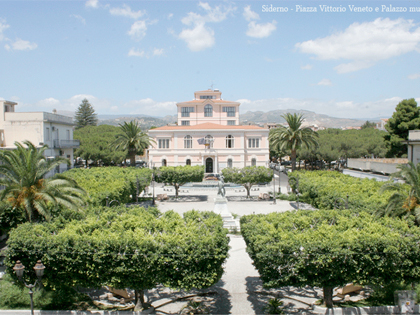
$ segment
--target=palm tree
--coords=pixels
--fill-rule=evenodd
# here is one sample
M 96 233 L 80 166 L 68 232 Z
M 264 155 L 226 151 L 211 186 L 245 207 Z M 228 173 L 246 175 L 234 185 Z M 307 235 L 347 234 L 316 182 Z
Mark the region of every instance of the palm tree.
M 390 182 L 383 185 L 380 191 L 388 191 L 393 192 L 388 201 L 388 206 L 384 209 L 378 210 L 375 214 L 382 216 L 388 216 L 406 218 L 412 215 L 414 216 L 418 225 L 420 225 L 420 165 L 410 162 L 407 164 L 400 165 L 397 167 L 399 171 L 391 176 L 391 179 L 397 178 L 402 180 L 409 185 L 409 189 L 403 185 L 396 182 Z
M 122 134 L 117 135 L 113 145 L 117 149 L 128 150 L 127 156 L 129 157 L 131 166 L 135 166 L 135 158 L 136 154 L 143 154 L 144 150 L 148 148 L 154 140 L 149 137 L 146 133 L 142 132 L 141 128 L 137 122 L 131 121 L 130 123 L 124 122 L 124 125 L 119 124 Z
M 317 140 L 318 134 L 314 131 L 308 127 L 302 127 L 302 125 L 304 118 L 302 114 L 292 114 L 288 113 L 282 116 L 286 121 L 289 127 L 281 126 L 272 130 L 269 136 L 270 145 L 273 147 L 277 147 L 280 150 L 288 150 L 291 152 L 292 166 L 292 170 L 295 170 L 296 166 L 296 160 L 297 150 L 304 144 L 308 149 L 312 146 L 317 146 L 318 144 Z
M 38 149 L 29 141 L 24 141 L 25 148 L 20 142 L 15 142 L 16 149 L 11 151 L 7 150 L 0 152 L 0 184 L 6 188 L 0 192 L 0 199 L 8 202 L 15 208 L 25 211 L 28 222 L 39 221 L 39 215 L 49 219 L 51 215 L 49 210 L 51 206 L 61 205 L 74 209 L 85 203 L 82 197 L 85 193 L 83 189 L 79 187 L 75 181 L 62 175 L 46 178 L 46 175 L 57 166 L 63 163 L 70 164 L 69 160 L 61 157 L 57 157 L 53 159 L 46 159 L 43 153 L 49 147 L 45 145 Z

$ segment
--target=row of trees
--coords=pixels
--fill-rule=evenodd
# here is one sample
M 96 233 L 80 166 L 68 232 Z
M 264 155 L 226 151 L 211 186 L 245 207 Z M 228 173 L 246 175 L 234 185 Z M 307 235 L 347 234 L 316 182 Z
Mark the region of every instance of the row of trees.
M 206 288 L 218 282 L 223 273 L 223 264 L 228 257 L 229 241 L 220 216 L 212 212 L 189 211 L 182 216 L 171 211 L 164 214 L 138 207 L 129 207 L 122 206 L 113 208 L 95 207 L 86 210 L 87 215 L 81 219 L 68 221 L 58 220 L 42 224 L 23 224 L 11 231 L 6 254 L 6 266 L 11 270 L 16 261 L 21 260 L 26 267 L 40 258 L 48 271 L 42 280 L 47 290 L 60 290 L 77 287 L 94 288 L 108 286 L 118 289 L 132 288 L 136 291 L 136 311 L 146 307 L 144 296 L 144 290 L 155 288 L 159 284 L 178 289 Z

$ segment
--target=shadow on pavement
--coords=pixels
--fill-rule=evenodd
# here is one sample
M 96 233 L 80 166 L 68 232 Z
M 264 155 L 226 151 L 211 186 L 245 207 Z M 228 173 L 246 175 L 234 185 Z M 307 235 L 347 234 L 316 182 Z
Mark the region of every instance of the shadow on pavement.
M 189 195 L 187 196 L 178 196 L 178 198 L 177 198 L 174 196 L 168 196 L 169 199 L 167 200 L 163 200 L 160 202 L 207 202 L 208 198 L 208 195 Z
M 248 299 L 251 303 L 255 314 L 264 314 L 264 308 L 267 306 L 270 299 L 277 298 L 283 301 L 283 309 L 286 314 L 295 314 L 310 313 L 311 309 L 310 308 L 311 303 L 321 298 L 316 290 L 310 287 L 301 288 L 289 287 L 284 287 L 277 289 L 263 289 L 262 282 L 259 277 L 246 277 L 246 284 L 248 296 Z

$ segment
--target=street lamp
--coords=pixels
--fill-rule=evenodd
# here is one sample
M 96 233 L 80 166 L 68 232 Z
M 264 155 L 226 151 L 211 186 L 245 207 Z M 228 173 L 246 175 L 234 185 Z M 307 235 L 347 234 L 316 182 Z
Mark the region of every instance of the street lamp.
M 31 302 L 31 314 L 34 315 L 33 297 L 33 293 L 32 289 L 38 284 L 42 285 L 42 282 L 41 282 L 45 267 L 39 259 L 33 268 L 38 279 L 36 280 L 34 284 L 27 284 L 23 278 L 23 274 L 25 269 L 25 266 L 18 260 L 13 268 L 19 280 L 29 289 L 29 293 Z
M 276 202 L 276 196 L 275 181 L 276 183 L 275 178 L 275 166 L 274 164 L 273 175 L 273 203 L 275 206 Z

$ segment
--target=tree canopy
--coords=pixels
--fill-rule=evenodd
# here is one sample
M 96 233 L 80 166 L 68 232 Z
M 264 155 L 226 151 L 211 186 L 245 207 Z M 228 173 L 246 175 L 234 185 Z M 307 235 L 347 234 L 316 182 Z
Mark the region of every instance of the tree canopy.
M 308 148 L 312 147 L 316 147 L 318 145 L 317 140 L 318 134 L 308 127 L 301 127 L 304 120 L 303 115 L 295 113 L 293 114 L 288 113 L 282 116 L 286 121 L 289 127 L 282 126 L 270 130 L 269 138 L 270 146 L 277 148 L 280 150 L 287 150 L 291 152 L 292 170 L 296 169 L 296 162 L 297 150 L 303 145 Z
M 415 164 L 409 161 L 408 165 L 400 165 L 396 168 L 400 170 L 391 177 L 403 180 L 405 184 L 397 182 L 389 182 L 382 186 L 381 191 L 387 191 L 392 193 L 388 200 L 387 206 L 385 209 L 381 208 L 375 214 L 394 217 L 407 218 L 414 217 L 418 225 L 420 225 L 420 164 L 415 165 Z
M 332 298 L 333 288 L 353 282 L 363 285 L 387 286 L 404 281 L 408 283 L 420 281 L 420 248 L 417 244 L 420 240 L 420 229 L 398 219 L 384 218 L 379 219 L 365 212 L 356 213 L 349 210 L 325 210 L 309 211 L 301 210 L 295 212 L 273 213 L 266 215 L 250 215 L 241 217 L 241 231 L 247 245 L 247 251 L 259 273 L 264 286 L 268 288 L 276 288 L 286 286 L 317 286 L 323 288 L 325 301 L 328 307 L 332 307 Z
M 115 149 L 119 150 L 127 150 L 127 155 L 130 160 L 130 165 L 133 166 L 135 165 L 135 158 L 136 154 L 144 155 L 144 150 L 148 148 L 154 140 L 146 133 L 142 131 L 140 125 L 134 121 L 130 121 L 129 123 L 125 122 L 119 125 L 120 130 L 120 134 L 117 135 L 112 145 Z
M 80 157 L 86 161 L 91 160 L 96 164 L 100 162 L 107 166 L 121 163 L 127 155 L 127 150 L 114 149 L 116 148 L 111 146 L 117 135 L 121 132 L 119 127 L 108 125 L 91 126 L 89 125 L 74 131 L 74 139 L 80 140 L 80 147 L 75 152 L 75 157 Z
M 178 197 L 179 188 L 180 186 L 189 182 L 202 182 L 204 175 L 204 166 L 192 166 L 186 165 L 184 166 L 178 166 L 174 167 L 168 166 L 164 166 L 155 171 L 155 178 L 156 182 L 161 183 L 165 183 L 174 186 L 176 194 L 176 197 Z
M 17 149 L 0 151 L 0 173 L 2 176 L 0 179 L 0 185 L 6 186 L 0 195 L 1 200 L 6 200 L 14 208 L 22 210 L 26 213 L 26 217 L 28 221 L 38 221 L 40 216 L 50 219 L 50 207 L 60 205 L 71 208 L 77 208 L 78 205 L 84 204 L 82 197 L 85 194 L 83 189 L 80 188 L 75 181 L 60 174 L 47 178 L 45 177 L 57 166 L 64 163 L 70 164 L 67 158 L 57 157 L 53 159 L 47 159 L 44 155 L 44 151 L 49 147 L 45 145 L 38 149 L 30 141 L 25 141 L 23 145 L 19 142 L 15 142 Z
M 28 225 L 24 223 L 11 232 L 8 242 L 6 262 L 10 274 L 16 277 L 11 269 L 17 260 L 21 260 L 24 265 L 29 265 L 40 258 L 48 271 L 44 276 L 44 283 L 53 288 L 81 286 L 86 287 L 101 287 L 106 285 L 119 289 L 131 288 L 137 291 L 139 298 L 137 302 L 144 302 L 141 291 L 153 288 L 160 284 L 173 288 L 196 289 L 206 288 L 216 283 L 223 275 L 223 264 L 228 257 L 229 239 L 221 217 L 212 212 L 187 211 L 183 216 L 171 211 L 161 214 L 138 207 L 120 207 L 107 208 L 103 207 L 87 209 L 87 217 L 83 220 L 74 220 L 67 222 L 54 221 L 48 224 Z
M 79 106 L 75 114 L 75 117 L 76 129 L 84 127 L 89 125 L 96 126 L 98 121 L 97 116 L 94 110 L 94 109 L 87 99 L 85 98 Z
M 260 183 L 270 182 L 273 177 L 273 172 L 272 170 L 262 166 L 249 166 L 241 169 L 237 168 L 225 168 L 221 171 L 225 181 L 226 182 L 236 183 L 244 186 L 247 191 L 247 197 L 250 198 L 250 191 L 253 185 Z
M 407 154 L 407 145 L 401 142 L 408 139 L 409 130 L 420 129 L 420 110 L 417 106 L 417 103 L 414 98 L 410 99 L 406 99 L 402 101 L 397 105 L 393 114 L 386 124 L 385 127 L 388 132 L 384 137 L 388 148 L 387 157 L 400 157 Z
M 384 137 L 387 132 L 371 128 L 366 128 L 361 130 L 351 130 L 329 129 L 318 131 L 318 147 L 304 148 L 299 149 L 297 155 L 302 160 L 309 161 L 322 160 L 329 162 L 349 158 L 372 157 L 372 156 L 384 158 L 387 152 Z

